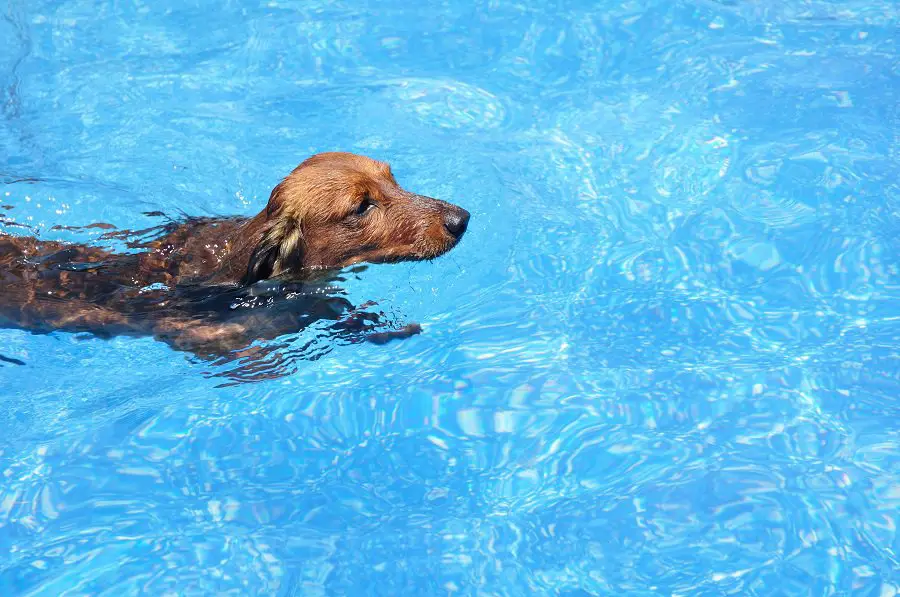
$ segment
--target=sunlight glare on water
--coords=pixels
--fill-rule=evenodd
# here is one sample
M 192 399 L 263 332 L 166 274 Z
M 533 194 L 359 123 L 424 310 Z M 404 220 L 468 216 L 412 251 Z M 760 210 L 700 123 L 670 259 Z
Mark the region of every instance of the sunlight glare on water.
M 149 338 L 101 338 L 0 329 L 0 590 L 3 595 L 825 595 L 896 595 L 900 590 L 897 532 L 900 478 L 900 6 L 888 0 L 670 0 L 533 3 L 447 0 L 440 2 L 10 0 L 0 10 L 0 230 L 83 243 L 98 239 L 104 228 L 61 229 L 100 222 L 135 231 L 157 225 L 154 215 L 252 215 L 262 208 L 273 185 L 312 152 L 344 149 L 389 161 L 404 188 L 460 204 L 473 214 L 461 245 L 435 262 L 374 266 L 345 280 L 346 292 L 357 303 L 374 299 L 394 320 L 422 323 L 424 334 L 386 345 L 321 346 L 307 359 L 304 336 L 261 366 L 279 373 L 257 383 L 222 384 L 230 366 L 189 357 Z

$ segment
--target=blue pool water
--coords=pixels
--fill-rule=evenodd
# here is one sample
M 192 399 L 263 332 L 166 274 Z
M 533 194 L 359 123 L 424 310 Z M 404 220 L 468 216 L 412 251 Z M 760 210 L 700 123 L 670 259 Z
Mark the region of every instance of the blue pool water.
M 146 212 L 195 215 L 254 214 L 278 179 L 311 153 L 339 148 L 390 161 L 402 186 L 458 203 L 474 214 L 468 233 L 458 248 L 432 263 L 374 266 L 345 284 L 353 301 L 375 300 L 399 321 L 422 323 L 423 335 L 386 345 L 320 346 L 315 356 L 285 349 L 270 380 L 223 385 L 231 365 L 196 360 L 151 340 L 0 331 L 0 578 L 2 595 L 867 595 L 890 597 L 900 592 L 900 186 L 900 6 L 889 0 L 634 0 L 531 3 L 449 0 L 443 2 L 12 0 L 0 7 L 0 199 L 8 233 L 30 224 L 46 238 L 91 242 L 104 231 L 51 229 L 102 222 L 134 230 L 157 224 Z

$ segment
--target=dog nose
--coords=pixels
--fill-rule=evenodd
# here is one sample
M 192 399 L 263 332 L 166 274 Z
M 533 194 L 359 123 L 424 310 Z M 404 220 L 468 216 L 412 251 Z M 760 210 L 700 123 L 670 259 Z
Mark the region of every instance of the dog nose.
M 450 234 L 457 238 L 461 237 L 464 232 L 466 231 L 470 216 L 469 212 L 460 208 L 458 208 L 445 214 L 444 219 L 444 223 L 445 227 Z

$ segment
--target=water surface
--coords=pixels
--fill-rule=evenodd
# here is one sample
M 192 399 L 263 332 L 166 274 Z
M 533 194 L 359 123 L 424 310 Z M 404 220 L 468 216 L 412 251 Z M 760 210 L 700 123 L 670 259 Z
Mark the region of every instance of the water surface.
M 220 387 L 230 365 L 192 359 L 152 340 L 0 331 L 0 592 L 6 595 L 793 595 L 894 595 L 900 590 L 897 527 L 900 484 L 900 8 L 888 0 L 504 2 L 165 1 L 153 2 L 10 0 L 0 10 L 0 196 L 5 230 L 89 243 L 104 229 L 54 229 L 102 222 L 133 231 L 158 224 L 153 215 L 251 215 L 262 207 L 272 186 L 311 152 L 345 149 L 388 161 L 405 188 L 458 203 L 474 214 L 463 244 L 434 263 L 375 266 L 345 281 L 353 301 L 375 300 L 398 321 L 422 323 L 423 335 L 386 345 L 334 345 L 313 361 L 287 349 L 279 378 Z

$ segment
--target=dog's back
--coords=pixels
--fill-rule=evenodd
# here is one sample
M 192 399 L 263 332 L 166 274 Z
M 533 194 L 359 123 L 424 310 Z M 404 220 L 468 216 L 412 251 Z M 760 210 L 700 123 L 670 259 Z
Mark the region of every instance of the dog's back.
M 172 223 L 141 232 L 115 231 L 100 238 L 105 241 L 123 241 L 131 252 L 113 252 L 98 246 L 42 240 L 31 237 L 0 234 L 0 325 L 38 331 L 62 330 L 75 331 L 90 331 L 99 335 L 127 333 L 154 312 L 175 307 L 165 301 L 166 291 L 192 279 L 202 280 L 219 266 L 219 247 L 222 243 L 222 228 L 227 234 L 240 224 L 239 219 L 192 219 L 182 223 Z
M 81 331 L 88 330 L 106 330 L 100 335 L 122 333 L 128 327 L 129 309 L 123 308 L 137 292 L 127 282 L 138 268 L 140 256 L 136 254 L 113 254 L 99 247 L 37 240 L 33 238 L 0 235 L 0 324 L 39 332 L 57 330 Z
M 53 331 L 86 332 L 104 339 L 118 335 L 152 335 L 177 348 L 211 356 L 224 354 L 247 345 L 255 338 L 272 338 L 298 330 L 319 320 L 341 321 L 354 307 L 343 297 L 329 292 L 328 279 L 312 282 L 276 285 L 268 289 L 210 282 L 219 265 L 216 249 L 224 231 L 230 231 L 242 224 L 238 219 L 196 220 L 159 228 L 157 236 L 146 241 L 126 243 L 135 252 L 121 253 L 86 244 L 73 244 L 0 234 L 0 327 L 18 328 L 40 334 Z M 350 333 L 366 330 L 379 319 L 375 314 L 361 314 L 339 326 Z M 130 232 L 114 233 L 121 239 L 131 236 Z

